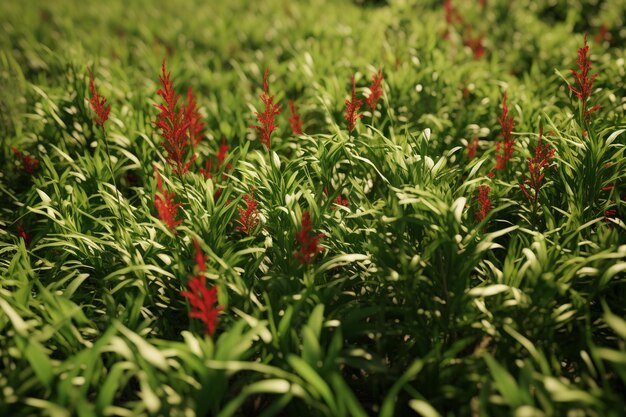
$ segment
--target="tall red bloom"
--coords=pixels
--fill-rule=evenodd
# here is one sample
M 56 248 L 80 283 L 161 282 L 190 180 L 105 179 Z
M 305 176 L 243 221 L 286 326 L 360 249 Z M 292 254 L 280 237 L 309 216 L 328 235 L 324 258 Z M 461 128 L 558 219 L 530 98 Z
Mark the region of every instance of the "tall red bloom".
M 476 220 L 480 222 L 484 220 L 491 209 L 491 202 L 489 196 L 490 190 L 489 186 L 484 185 L 479 187 L 478 191 L 478 195 L 476 199 L 478 203 L 479 207 L 475 214 Z
M 476 156 L 478 144 L 479 142 L 478 137 L 474 136 L 467 146 L 467 155 L 469 160 L 471 161 Z
M 228 153 L 229 147 L 224 138 L 221 143 L 217 153 L 216 156 L 218 164 L 218 168 L 221 168 L 224 161 L 225 160 Z
M 278 125 L 275 121 L 275 117 L 281 112 L 281 107 L 277 104 L 273 103 L 274 97 L 269 95 L 268 74 L 268 69 L 266 69 L 264 76 L 264 88 L 263 93 L 259 97 L 264 104 L 265 108 L 263 113 L 255 112 L 260 125 L 249 126 L 258 130 L 260 137 L 260 141 L 265 145 L 268 150 L 270 149 L 271 135 Z
M 539 139 L 535 151 L 535 156 L 532 158 L 528 157 L 528 165 L 529 177 L 523 177 L 523 182 L 520 183 L 520 188 L 525 197 L 533 204 L 537 204 L 539 192 L 542 186 L 542 182 L 545 176 L 544 171 L 549 164 L 554 155 L 555 150 L 550 148 L 549 144 L 542 145 L 542 131 L 540 131 Z
M 472 37 L 471 30 L 468 30 L 465 35 L 464 41 L 464 45 L 470 48 L 472 52 L 474 60 L 478 60 L 485 54 L 485 49 L 483 43 L 483 34 L 476 37 Z
M 161 136 L 166 140 L 160 144 L 166 149 L 168 163 L 173 166 L 174 170 L 177 174 L 183 174 L 187 172 L 191 164 L 195 159 L 197 155 L 193 155 L 186 163 L 187 146 L 188 140 L 188 130 L 191 123 L 183 106 L 177 110 L 177 104 L 181 96 L 175 93 L 172 80 L 169 72 L 166 72 L 166 62 L 164 57 L 162 64 L 162 72 L 159 78 L 162 86 L 157 90 L 157 94 L 162 97 L 165 104 L 155 104 L 159 112 L 155 125 L 160 131 Z
M 301 230 L 296 235 L 296 239 L 300 246 L 300 250 L 295 253 L 295 257 L 303 264 L 310 263 L 318 252 L 322 252 L 324 248 L 319 245 L 320 239 L 324 237 L 324 234 L 313 234 L 310 215 L 306 210 L 302 215 L 301 226 Z
M 205 324 L 205 334 L 212 336 L 215 331 L 217 323 L 217 316 L 224 308 L 220 306 L 214 307 L 214 305 L 217 301 L 217 291 L 218 287 L 214 286 L 210 289 L 206 289 L 205 266 L 205 258 L 202 253 L 197 239 L 193 239 L 196 251 L 196 264 L 200 273 L 192 277 L 187 284 L 189 291 L 181 291 L 181 295 L 187 298 L 191 307 L 189 317 L 199 319 Z
M 239 207 L 237 209 L 239 213 L 239 217 L 236 221 L 239 225 L 235 228 L 249 235 L 255 228 L 259 222 L 258 218 L 259 214 L 258 207 L 258 203 L 254 196 L 254 191 L 252 190 L 249 194 L 245 194 L 243 198 L 246 204 L 246 209 Z
M 578 56 L 577 63 L 579 70 L 571 69 L 573 75 L 575 80 L 576 87 L 569 86 L 570 90 L 575 93 L 582 105 L 582 114 L 585 121 L 588 121 L 590 114 L 602 107 L 599 105 L 594 105 L 591 109 L 587 109 L 587 102 L 592 92 L 593 81 L 595 80 L 598 74 L 589 75 L 591 67 L 591 61 L 589 57 L 589 47 L 587 44 L 587 33 L 584 36 L 584 47 L 578 49 Z
M 183 221 L 181 220 L 176 220 L 178 208 L 182 207 L 182 204 L 178 203 L 173 203 L 173 199 L 176 195 L 175 193 L 171 193 L 164 189 L 161 177 L 159 173 L 156 164 L 154 170 L 157 182 L 157 187 L 159 194 L 156 194 L 154 198 L 154 203 L 160 219 L 172 230 L 176 233 L 174 228 Z
M 291 115 L 288 119 L 291 126 L 292 131 L 294 135 L 300 135 L 304 133 L 302 129 L 303 123 L 299 115 L 296 110 L 294 100 L 289 100 L 289 106 Z
M 29 246 L 31 241 L 31 237 L 22 226 L 18 224 L 17 226 L 18 234 L 24 241 L 26 246 Z
M 91 69 L 88 66 L 89 78 L 89 86 L 91 97 L 89 100 L 91 107 L 96 114 L 96 122 L 104 131 L 104 124 L 108 119 L 110 111 L 110 105 L 107 105 L 107 101 L 105 97 L 99 94 L 98 94 Z
M 187 103 L 184 107 L 185 113 L 185 117 L 189 124 L 188 133 L 191 144 L 193 147 L 197 146 L 203 137 L 204 123 L 202 123 L 202 117 L 198 111 L 196 100 L 191 87 L 189 86 L 187 96 Z
M 514 139 L 511 135 L 514 125 L 514 120 L 512 116 L 508 116 L 508 108 L 506 100 L 507 98 L 507 94 L 505 91 L 504 95 L 502 111 L 502 116 L 497 118 L 502 130 L 500 134 L 502 136 L 504 148 L 502 154 L 500 141 L 496 143 L 496 170 L 504 170 L 508 161 L 511 159 L 513 152 Z
M 381 83 L 384 77 L 381 70 L 380 70 L 372 76 L 372 82 L 369 88 L 370 90 L 370 94 L 367 98 L 366 103 L 369 108 L 373 111 L 375 110 L 378 100 L 382 97 L 383 91 L 382 86 L 381 88 Z
M 448 25 L 452 25 L 455 23 L 463 24 L 464 20 L 460 14 L 456 10 L 451 0 L 444 0 L 443 4 L 445 13 L 445 20 Z
M 603 23 L 600 27 L 598 31 L 598 32 L 594 38 L 595 42 L 599 44 L 606 40 L 610 42 L 611 38 L 607 25 Z
M 351 99 L 346 99 L 345 102 L 346 108 L 344 117 L 348 123 L 348 130 L 350 134 L 351 134 L 355 126 L 357 119 L 361 118 L 363 115 L 358 113 L 359 108 L 363 105 L 362 99 L 356 99 L 355 84 L 355 78 L 353 74 L 351 80 L 352 84 L 351 95 Z
M 39 167 L 39 161 L 34 157 L 30 155 L 26 155 L 15 147 L 11 147 L 11 150 L 20 161 L 25 172 L 32 176 Z
M 217 151 L 216 155 L 217 165 L 217 170 L 221 169 L 229 150 L 229 147 L 224 138 L 220 145 Z M 213 166 L 213 162 L 210 157 L 205 160 L 204 167 L 200 167 L 200 174 L 207 178 L 213 178 L 213 174 L 212 170 Z M 226 170 L 230 170 L 233 166 L 231 164 L 227 164 Z
M 346 207 L 349 205 L 349 202 L 347 198 L 348 197 L 344 198 L 341 194 L 339 195 L 338 195 L 334 201 L 335 204 L 340 205 Z
M 213 178 L 212 167 L 213 163 L 210 157 L 206 159 L 203 167 L 201 166 L 199 170 L 201 175 L 208 179 L 209 179 Z

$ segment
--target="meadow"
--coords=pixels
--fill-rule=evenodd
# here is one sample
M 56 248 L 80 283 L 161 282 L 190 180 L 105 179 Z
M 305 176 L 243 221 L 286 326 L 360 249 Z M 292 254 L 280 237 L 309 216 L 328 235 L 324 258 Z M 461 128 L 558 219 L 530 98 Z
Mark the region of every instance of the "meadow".
M 402 0 L 132 1 L 1 1 L 0 7 L 0 416 L 164 416 L 489 417 L 617 417 L 626 415 L 626 0 Z

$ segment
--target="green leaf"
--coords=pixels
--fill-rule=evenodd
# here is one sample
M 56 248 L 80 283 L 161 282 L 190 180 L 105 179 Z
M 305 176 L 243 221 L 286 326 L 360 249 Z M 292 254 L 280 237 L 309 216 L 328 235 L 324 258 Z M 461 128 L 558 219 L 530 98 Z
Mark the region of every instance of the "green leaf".
M 510 406 L 517 407 L 524 405 L 519 389 L 520 390 L 514 378 L 508 373 L 506 369 L 499 364 L 489 353 L 484 352 L 483 357 L 488 366 L 497 388 Z
M 313 395 L 318 398 L 321 396 L 332 411 L 337 409 L 337 406 L 333 397 L 332 392 L 329 386 L 313 368 L 305 361 L 301 358 L 295 355 L 289 355 L 287 360 L 289 364 L 296 372 L 300 376 L 306 381 Z
M 424 400 L 413 399 L 409 401 L 409 406 L 420 415 L 424 417 L 442 417 L 429 403 Z
M 392 385 L 384 399 L 379 416 L 380 417 L 393 417 L 394 415 L 395 404 L 397 396 L 402 388 L 417 376 L 423 368 L 424 364 L 423 360 L 417 358 L 409 367 L 396 382 Z
M 604 319 L 609 326 L 624 340 L 626 340 L 626 321 L 618 316 L 613 314 L 607 310 L 604 314 Z

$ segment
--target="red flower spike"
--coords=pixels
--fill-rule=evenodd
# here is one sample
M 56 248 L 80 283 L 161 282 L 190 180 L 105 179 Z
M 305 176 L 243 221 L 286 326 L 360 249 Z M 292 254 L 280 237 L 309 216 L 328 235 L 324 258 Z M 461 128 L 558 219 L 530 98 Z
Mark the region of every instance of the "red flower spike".
M 478 137 L 473 137 L 473 139 L 468 143 L 467 148 L 467 154 L 468 158 L 470 161 L 475 158 L 477 151 L 478 144 L 479 142 Z
M 226 158 L 229 148 L 229 147 L 225 140 L 222 140 L 222 142 L 216 156 L 218 164 L 218 168 L 221 168 L 223 163 Z
M 229 149 L 228 145 L 224 139 L 222 139 L 222 143 L 217 151 L 216 156 L 218 170 L 221 169 L 223 164 L 225 160 Z M 199 168 L 200 174 L 209 179 L 213 178 L 213 174 L 212 170 L 213 166 L 213 162 L 212 158 L 208 158 L 205 160 L 204 167 Z M 226 166 L 226 170 L 230 170 L 232 167 L 231 163 Z
M 259 125 L 250 126 L 250 127 L 258 130 L 260 136 L 260 140 L 266 147 L 269 151 L 271 141 L 270 141 L 272 132 L 279 126 L 275 121 L 276 116 L 281 113 L 281 107 L 277 104 L 273 104 L 274 96 L 269 96 L 268 73 L 268 69 L 266 69 L 264 76 L 264 88 L 263 93 L 259 96 L 265 107 L 264 113 L 254 112 L 259 122 Z
M 180 224 L 183 220 L 176 220 L 177 209 L 183 206 L 179 203 L 173 204 L 173 198 L 177 195 L 174 193 L 170 193 L 165 190 L 156 164 L 154 167 L 155 176 L 157 181 L 157 188 L 160 194 L 156 194 L 154 198 L 154 203 L 160 219 L 168 226 L 168 228 L 176 233 L 175 227 Z
M 216 189 L 213 196 L 214 202 L 214 203 L 217 202 L 222 195 L 224 190 L 223 188 L 219 188 L 217 189 Z
M 18 234 L 24 241 L 26 246 L 29 246 L 31 241 L 31 237 L 25 230 L 22 226 L 18 224 L 17 226 Z
M 206 270 L 206 258 L 203 254 L 198 240 L 194 237 L 194 245 L 196 252 L 195 261 L 199 271 L 202 275 Z
M 289 106 L 291 115 L 288 119 L 291 126 L 292 131 L 294 135 L 300 135 L 304 133 L 302 129 L 303 123 L 299 115 L 296 110 L 293 100 L 289 100 Z
M 346 99 L 345 102 L 346 107 L 345 116 L 344 116 L 348 123 L 348 130 L 350 134 L 351 134 L 355 126 L 357 119 L 360 119 L 363 115 L 358 113 L 359 108 L 363 105 L 362 99 L 356 99 L 355 86 L 355 78 L 352 74 L 352 82 L 351 99 Z
M 26 155 L 15 147 L 11 147 L 11 150 L 20 161 L 25 172 L 32 176 L 39 167 L 39 161 L 34 157 L 30 155 Z
M 462 17 L 456 10 L 453 4 L 452 5 L 452 0 L 444 0 L 444 4 L 445 18 L 447 25 L 452 25 L 456 23 L 462 24 L 464 21 Z
M 210 289 L 206 289 L 205 266 L 205 258 L 201 251 L 198 241 L 194 238 L 194 243 L 196 250 L 196 256 L 195 258 L 200 274 L 192 277 L 187 284 L 189 291 L 181 291 L 181 295 L 188 298 L 191 308 L 190 317 L 199 319 L 205 324 L 205 334 L 212 336 L 215 331 L 217 323 L 217 316 L 224 308 L 220 306 L 214 307 L 214 305 L 217 301 L 217 291 L 218 287 L 214 286 Z
M 181 175 L 187 172 L 191 163 L 195 160 L 196 155 L 192 156 L 189 161 L 185 162 L 186 152 L 187 154 L 188 132 L 191 123 L 185 110 L 185 106 L 181 106 L 180 110 L 175 109 L 181 96 L 175 93 L 169 72 L 166 72 L 166 62 L 164 57 L 162 64 L 162 73 L 159 77 L 162 86 L 157 90 L 157 94 L 164 100 L 165 104 L 155 104 L 159 112 L 155 125 L 160 131 L 161 136 L 166 140 L 160 144 L 166 149 L 168 163 L 173 166 L 174 170 L 177 174 Z
M 611 220 L 609 219 L 613 219 L 617 218 L 617 211 L 614 209 L 609 209 L 604 212 L 604 222 L 607 223 Z
M 380 70 L 372 76 L 372 82 L 369 88 L 370 90 L 370 94 L 367 98 L 366 103 L 369 108 L 373 111 L 375 110 L 377 102 L 383 95 L 383 90 L 381 86 L 381 83 L 384 77 L 381 70 Z
M 320 239 L 324 237 L 324 234 L 318 234 L 316 235 L 312 234 L 312 229 L 310 215 L 306 210 L 302 216 L 300 232 L 296 233 L 296 239 L 300 245 L 300 250 L 295 253 L 295 257 L 303 264 L 307 264 L 311 262 L 317 253 L 323 251 L 323 249 L 319 244 Z
M 484 55 L 485 51 L 483 43 L 483 34 L 475 38 L 471 36 L 471 30 L 466 33 L 464 41 L 464 45 L 470 48 L 472 52 L 474 60 L 478 60 Z
M 528 157 L 528 164 L 529 178 L 523 176 L 523 182 L 520 183 L 520 189 L 524 195 L 533 205 L 537 203 L 539 194 L 545 174 L 544 175 L 545 168 L 549 166 L 551 160 L 555 154 L 555 150 L 550 148 L 549 144 L 542 145 L 542 130 L 540 133 L 538 143 L 535 149 L 535 156 L 532 158 Z
M 108 119 L 110 111 L 110 105 L 107 105 L 107 101 L 105 97 L 99 94 L 98 93 L 95 84 L 93 76 L 90 68 L 88 66 L 89 78 L 89 88 L 91 93 L 91 97 L 89 100 L 91 107 L 96 114 L 96 122 L 104 131 L 104 124 Z
M 204 276 L 193 276 L 188 282 L 189 291 L 182 291 L 181 295 L 188 298 L 191 308 L 190 317 L 199 319 L 205 324 L 205 334 L 211 336 L 214 334 L 217 323 L 217 316 L 224 308 L 220 306 L 214 308 L 214 305 L 217 301 L 217 291 L 218 287 L 214 286 L 210 289 L 206 289 L 206 280 Z
M 209 179 L 213 178 L 212 169 L 212 160 L 208 157 L 205 161 L 204 167 L 200 167 L 200 174 L 206 178 Z
M 238 207 L 239 217 L 236 221 L 239 225 L 235 229 L 243 232 L 248 235 L 255 229 L 259 222 L 258 218 L 259 214 L 258 207 L 258 203 L 255 198 L 253 190 L 248 194 L 244 195 L 243 198 L 246 204 L 246 209 Z
M 602 107 L 599 105 L 594 105 L 591 109 L 587 109 L 587 102 L 592 92 L 593 81 L 595 80 L 598 74 L 588 75 L 591 68 L 591 62 L 589 56 L 589 47 L 587 44 L 587 34 L 584 35 L 584 47 L 578 49 L 578 56 L 577 63 L 580 73 L 574 69 L 570 69 L 575 79 L 576 88 L 569 86 L 570 90 L 574 93 L 582 104 L 582 113 L 585 121 L 588 121 L 590 114 Z
M 478 195 L 476 199 L 478 201 L 479 207 L 478 211 L 476 211 L 475 215 L 475 219 L 480 222 L 484 220 L 491 209 L 491 202 L 489 198 L 490 188 L 489 186 L 484 185 L 479 187 L 478 191 Z
M 349 202 L 347 198 L 343 198 L 342 195 L 338 195 L 336 199 L 334 201 L 335 204 L 340 205 L 348 208 Z
M 202 118 L 198 111 L 197 106 L 196 100 L 191 87 L 189 86 L 187 96 L 187 105 L 184 107 L 185 111 L 185 117 L 189 123 L 188 132 L 189 138 L 192 146 L 195 147 L 197 146 L 203 137 L 204 124 L 202 122 Z
M 502 116 L 497 118 L 502 130 L 500 134 L 502 136 L 504 148 L 502 153 L 500 152 L 501 146 L 500 142 L 496 142 L 496 170 L 504 170 L 508 161 L 512 158 L 513 152 L 514 138 L 510 137 L 514 126 L 514 120 L 512 116 L 508 116 L 508 108 L 506 100 L 508 95 L 505 91 L 504 95 L 502 111 Z
M 596 43 L 600 44 L 605 40 L 610 42 L 611 38 L 607 25 L 603 23 L 600 27 L 594 39 Z

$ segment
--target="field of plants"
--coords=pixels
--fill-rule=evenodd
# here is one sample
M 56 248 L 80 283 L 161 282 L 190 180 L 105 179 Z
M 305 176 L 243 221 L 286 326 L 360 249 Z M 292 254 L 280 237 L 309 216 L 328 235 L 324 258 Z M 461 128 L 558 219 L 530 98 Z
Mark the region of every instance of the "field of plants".
M 488 417 L 620 417 L 626 413 L 626 0 L 400 0 L 134 1 L 0 1 L 0 416 L 113 416 Z

